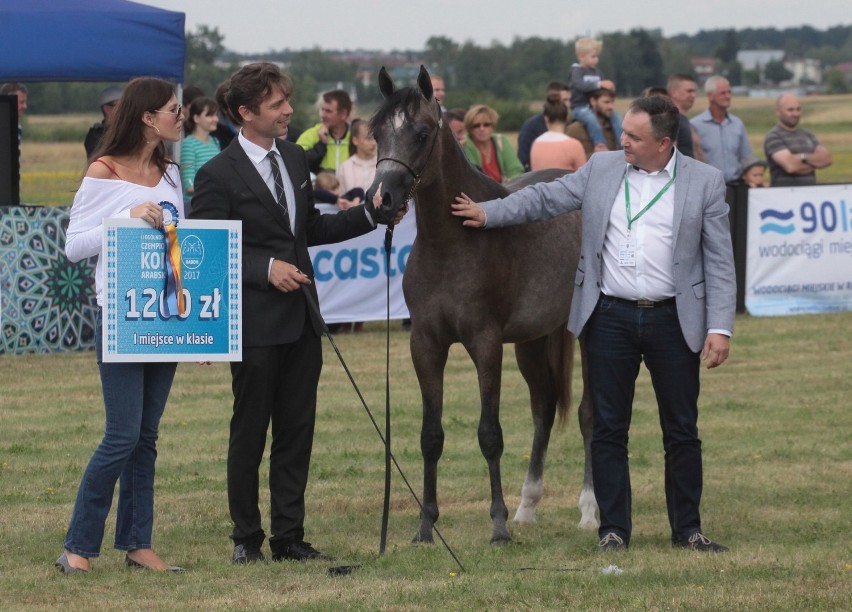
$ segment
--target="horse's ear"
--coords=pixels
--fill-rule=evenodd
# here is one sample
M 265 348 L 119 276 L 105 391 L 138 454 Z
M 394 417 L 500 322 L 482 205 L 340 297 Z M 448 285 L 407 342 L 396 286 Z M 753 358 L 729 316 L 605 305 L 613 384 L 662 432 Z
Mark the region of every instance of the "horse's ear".
M 421 64 L 417 81 L 420 89 L 426 99 L 431 101 L 433 94 L 433 88 L 430 76 L 425 67 Z
M 390 97 L 394 91 L 394 84 L 392 79 L 383 65 L 379 72 L 378 81 L 380 91 L 385 98 Z

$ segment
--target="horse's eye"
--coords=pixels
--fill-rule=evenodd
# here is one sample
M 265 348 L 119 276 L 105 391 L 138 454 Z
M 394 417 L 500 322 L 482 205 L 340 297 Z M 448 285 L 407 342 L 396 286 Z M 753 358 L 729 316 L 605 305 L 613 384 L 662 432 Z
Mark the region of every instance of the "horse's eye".
M 418 142 L 424 142 L 428 140 L 429 136 L 429 131 L 427 128 L 423 128 L 416 131 L 416 138 Z

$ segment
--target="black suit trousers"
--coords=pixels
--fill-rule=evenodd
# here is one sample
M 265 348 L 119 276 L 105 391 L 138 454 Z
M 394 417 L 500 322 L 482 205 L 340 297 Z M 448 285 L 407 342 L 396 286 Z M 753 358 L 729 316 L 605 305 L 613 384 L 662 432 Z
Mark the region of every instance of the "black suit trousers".
M 230 429 L 227 472 L 229 509 L 234 526 L 232 538 L 236 544 L 246 543 L 260 545 L 265 535 L 261 525 L 261 514 L 258 506 L 259 470 L 265 448 L 268 428 L 271 421 L 272 441 L 270 453 L 269 482 L 271 501 L 271 533 L 270 544 L 273 554 L 285 544 L 304 539 L 305 493 L 308 477 L 315 421 L 317 388 L 322 366 L 321 338 L 314 333 L 310 322 L 306 319 L 301 336 L 293 343 L 256 347 L 243 347 L 243 361 L 231 364 L 234 405 Z

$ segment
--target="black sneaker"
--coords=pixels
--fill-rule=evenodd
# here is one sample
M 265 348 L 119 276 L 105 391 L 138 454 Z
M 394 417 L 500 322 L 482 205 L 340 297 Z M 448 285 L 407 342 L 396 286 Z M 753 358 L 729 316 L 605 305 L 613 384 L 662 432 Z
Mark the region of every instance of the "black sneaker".
M 622 537 L 613 532 L 609 532 L 599 541 L 598 545 L 601 552 L 621 550 L 625 550 L 629 547 Z
M 257 547 L 245 544 L 239 544 L 234 547 L 234 550 L 232 556 L 232 564 L 242 565 L 259 562 L 263 562 L 265 558 L 259 547 Z
M 322 553 L 312 547 L 310 543 L 303 541 L 296 541 L 285 545 L 278 551 L 274 552 L 272 556 L 273 561 L 293 560 L 298 561 L 316 560 L 325 561 L 335 561 L 334 557 Z
M 673 542 L 673 547 L 679 547 L 702 552 L 713 552 L 715 553 L 728 552 L 729 548 L 713 541 L 700 532 L 696 532 L 690 536 L 686 541 L 682 541 Z

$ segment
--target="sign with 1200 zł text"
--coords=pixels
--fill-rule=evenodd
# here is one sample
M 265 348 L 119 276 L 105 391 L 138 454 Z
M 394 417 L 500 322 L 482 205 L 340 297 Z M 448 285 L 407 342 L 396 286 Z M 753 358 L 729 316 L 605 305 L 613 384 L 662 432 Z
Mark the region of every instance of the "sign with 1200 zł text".
M 107 362 L 186 361 L 240 361 L 242 357 L 241 316 L 241 223 L 237 221 L 208 221 L 180 220 L 171 249 L 164 233 L 137 219 L 106 219 L 104 223 L 103 262 L 104 277 L 103 360 Z M 180 281 L 167 286 L 169 278 Z

